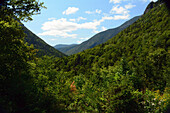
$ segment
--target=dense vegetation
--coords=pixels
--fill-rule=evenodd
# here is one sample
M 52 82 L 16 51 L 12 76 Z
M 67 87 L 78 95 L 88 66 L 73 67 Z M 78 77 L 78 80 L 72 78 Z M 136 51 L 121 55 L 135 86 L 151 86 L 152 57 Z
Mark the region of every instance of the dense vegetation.
M 91 84 L 92 91 L 90 95 L 101 95 L 95 97 L 100 97 L 106 101 L 105 105 L 107 111 L 109 106 L 112 111 L 118 109 L 125 110 L 123 109 L 132 107 L 131 109 L 135 110 L 134 105 L 140 105 L 138 107 L 143 107 L 139 104 L 144 98 L 133 97 L 133 93 L 137 91 L 139 93 L 144 92 L 141 94 L 145 95 L 148 91 L 154 95 L 154 91 L 159 91 L 163 93 L 166 88 L 169 88 L 169 84 L 168 81 L 170 81 L 169 76 L 170 55 L 169 51 L 170 23 L 170 17 L 168 11 L 165 7 L 165 4 L 161 4 L 152 9 L 133 24 L 105 43 L 96 47 L 79 53 L 71 56 L 56 60 L 55 67 L 57 71 L 61 71 L 66 72 L 70 75 L 70 77 L 78 75 L 79 80 L 74 82 L 77 83 L 77 87 L 80 87 L 79 83 L 80 81 L 82 85 L 80 91 L 86 90 L 82 87 L 87 87 L 85 81 L 88 80 L 87 84 Z M 96 102 L 95 106 L 100 106 L 100 99 L 93 100 L 93 96 L 87 97 L 88 101 L 92 102 Z M 87 92 L 83 92 L 84 95 L 89 95 L 87 94 L 91 92 L 86 88 Z M 117 103 L 114 110 L 113 103 Z M 98 92 L 97 87 L 102 92 L 98 93 Z M 142 112 L 140 111 L 128 111 L 131 112 Z M 140 100 L 133 100 L 134 98 L 138 98 Z M 128 90 L 128 87 L 133 88 Z M 113 98 L 113 101 L 108 99 Z M 116 83 L 112 82 L 118 80 Z M 110 97 L 107 98 L 109 95 L 110 92 Z M 126 95 L 127 92 L 130 95 Z M 79 102 L 83 98 L 82 96 Z M 112 103 L 106 103 L 110 101 Z M 125 98 L 128 99 L 124 101 Z M 82 107 L 80 103 L 80 108 Z M 91 106 L 93 108 L 97 107 Z M 123 86 L 120 84 L 124 84 Z M 123 102 L 127 102 L 126 104 Z
M 68 55 L 70 55 L 78 53 L 83 51 L 84 50 L 92 48 L 100 44 L 105 43 L 105 42 L 113 37 L 126 28 L 132 24 L 141 17 L 139 16 L 137 16 L 129 20 L 123 24 L 116 28 L 110 29 L 99 33 L 93 36 L 93 37 L 86 41 L 76 46 L 70 47 L 70 48 L 68 47 L 60 49 L 57 49 L 60 51 Z
M 24 43 L 24 33 L 18 22 L 13 18 L 16 14 L 11 14 L 12 16 L 7 15 L 0 12 L 0 61 L 0 112 L 5 113 L 45 113 L 68 112 L 107 112 L 124 113 L 122 112 L 131 113 L 145 113 L 152 112 L 157 113 L 166 112 L 170 105 L 170 71 L 170 46 L 170 16 L 167 9 L 164 4 L 155 5 L 154 7 L 133 24 L 105 43 L 95 47 L 71 56 L 61 58 L 45 56 L 38 58 L 34 55 L 35 51 L 32 46 L 29 46 Z

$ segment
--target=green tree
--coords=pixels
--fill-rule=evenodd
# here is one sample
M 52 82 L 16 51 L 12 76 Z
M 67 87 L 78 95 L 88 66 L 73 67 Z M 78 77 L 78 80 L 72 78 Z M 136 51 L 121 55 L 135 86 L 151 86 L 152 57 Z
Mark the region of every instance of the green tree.
M 0 3 L 0 62 L 1 60 L 0 67 L 0 107 L 6 111 L 7 112 L 27 112 L 33 102 L 34 98 L 36 97 L 34 91 L 36 87 L 33 86 L 33 83 L 32 78 L 29 73 L 30 71 L 30 67 L 29 62 L 32 58 L 33 54 L 33 47 L 29 46 L 26 45 L 24 39 L 25 34 L 24 33 L 18 21 L 23 20 L 28 21 L 26 20 L 31 20 L 31 16 L 40 12 L 41 7 L 42 7 L 43 3 L 40 3 L 35 0 L 1 0 Z
M 20 20 L 32 20 L 31 16 L 34 15 L 39 14 L 41 10 L 41 8 L 45 8 L 46 7 L 42 5 L 45 3 L 41 2 L 40 2 L 36 0 L 1 0 L 0 2 L 0 6 L 1 18 L 4 15 L 6 15 L 14 17 Z

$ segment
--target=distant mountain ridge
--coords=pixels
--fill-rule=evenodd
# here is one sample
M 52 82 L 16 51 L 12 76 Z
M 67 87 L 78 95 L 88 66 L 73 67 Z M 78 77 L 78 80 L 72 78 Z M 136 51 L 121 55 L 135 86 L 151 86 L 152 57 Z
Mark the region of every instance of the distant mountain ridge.
M 40 57 L 45 55 L 58 57 L 62 57 L 67 56 L 61 52 L 57 50 L 53 47 L 49 45 L 44 41 L 36 35 L 33 33 L 22 24 L 22 28 L 24 31 L 26 35 L 25 40 L 28 44 L 29 45 L 33 44 L 35 49 L 38 49 L 37 56 Z
M 57 44 L 59 45 L 55 45 L 54 48 L 59 49 L 63 48 L 70 47 L 78 45 L 79 44 Z
M 63 53 L 65 53 L 71 49 L 78 45 L 79 44 L 74 44 L 68 45 L 64 44 L 60 44 L 53 47 L 55 48 Z
M 66 49 L 64 48 L 60 49 L 60 51 L 68 55 L 70 55 L 75 54 L 84 50 L 92 48 L 96 46 L 97 45 L 104 43 L 108 40 L 115 36 L 116 35 L 121 31 L 123 30 L 132 24 L 141 17 L 139 16 L 137 16 L 129 20 L 120 26 L 116 28 L 107 30 L 99 33 L 93 36 L 93 37 L 86 41 L 72 48 L 68 48 Z

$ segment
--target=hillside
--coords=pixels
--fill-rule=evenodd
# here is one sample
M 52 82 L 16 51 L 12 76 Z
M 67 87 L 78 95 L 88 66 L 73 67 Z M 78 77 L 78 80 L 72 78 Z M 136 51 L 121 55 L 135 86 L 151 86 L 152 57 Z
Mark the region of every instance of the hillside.
M 80 93 L 76 98 L 78 98 L 74 104 L 78 110 L 86 111 L 90 110 L 94 112 L 97 109 L 102 112 L 115 112 L 123 113 L 121 112 L 134 113 L 164 112 L 169 108 L 170 104 L 170 97 L 163 97 L 169 94 L 170 82 L 169 70 L 170 64 L 170 16 L 167 8 L 166 8 L 164 3 L 159 3 L 159 4 L 150 9 L 139 19 L 135 23 L 131 25 L 127 28 L 119 33 L 114 37 L 105 43 L 79 53 L 61 59 L 57 59 L 55 63 L 55 67 L 58 71 L 65 72 L 65 75 L 70 78 L 72 77 L 71 81 L 75 81 L 75 85 Z M 165 98 L 165 102 L 168 107 L 159 107 L 164 104 L 158 104 L 160 101 L 156 95 L 163 95 L 159 98 Z M 141 101 L 144 99 L 146 101 Z
M 120 26 L 116 28 L 107 30 L 99 33 L 94 36 L 88 40 L 78 45 L 71 49 L 67 49 L 67 51 L 62 51 L 62 50 L 60 51 L 68 55 L 74 54 L 82 51 L 87 49 L 95 47 L 97 45 L 101 44 L 105 42 L 113 37 L 121 31 L 128 27 L 128 26 L 132 24 L 141 17 L 139 16 L 137 16 L 133 18 L 126 22 Z
M 92 67 L 96 65 L 99 67 L 116 65 L 116 62 L 120 62 L 119 61 L 123 56 L 127 59 L 129 63 L 135 62 L 140 59 L 145 59 L 151 55 L 152 54 L 158 54 L 164 52 L 167 54 L 166 57 L 169 55 L 169 49 L 170 22 L 170 17 L 168 13 L 168 11 L 164 6 L 164 4 L 160 4 L 152 9 L 133 24 L 127 28 L 116 35 L 116 36 L 109 40 L 105 43 L 95 47 L 91 49 L 86 50 L 77 54 L 73 55 L 69 57 L 63 58 L 64 62 L 67 71 L 74 67 L 74 70 L 76 67 L 76 72 L 78 72 L 79 68 L 77 67 L 81 66 L 85 68 L 84 69 L 83 74 L 87 68 L 84 67 Z M 59 69 L 64 68 L 61 64 Z M 77 63 L 74 61 L 78 61 Z
M 135 22 L 131 25 L 106 42 L 89 49 L 70 56 L 60 58 L 47 56 L 39 57 L 33 57 L 32 49 L 24 43 L 24 34 L 18 22 L 4 13 L 6 15 L 3 15 L 0 10 L 0 62 L 0 113 L 79 113 L 85 113 L 83 112 L 92 113 L 169 113 L 170 107 L 170 37 L 170 19 L 169 10 L 166 5 L 162 0 L 158 0 L 158 2 L 149 4 L 154 6 L 151 8 Z
M 25 39 L 28 44 L 29 45 L 33 44 L 35 49 L 38 49 L 37 56 L 42 56 L 46 55 L 51 56 L 61 57 L 66 56 L 66 55 L 57 50 L 51 46 L 49 45 L 33 33 L 23 25 L 22 26 L 24 27 L 22 27 L 26 35 Z
M 84 51 L 74 55 L 60 59 L 56 61 L 56 68 L 59 70 L 63 70 L 67 72 L 71 72 L 74 75 L 85 74 L 88 78 L 93 73 L 99 69 L 104 67 L 108 68 L 110 66 L 117 67 L 123 57 L 126 61 L 129 69 L 138 75 L 137 76 L 143 79 L 144 75 L 146 80 L 151 81 L 147 83 L 148 88 L 152 86 L 152 82 L 156 83 L 156 81 L 162 78 L 162 74 L 166 75 L 169 72 L 167 66 L 170 62 L 170 38 L 169 40 L 170 34 L 170 17 L 166 8 L 164 4 L 156 6 L 152 9 L 133 24 L 127 28 L 105 43 L 90 49 Z M 164 84 L 160 84 L 159 88 Z

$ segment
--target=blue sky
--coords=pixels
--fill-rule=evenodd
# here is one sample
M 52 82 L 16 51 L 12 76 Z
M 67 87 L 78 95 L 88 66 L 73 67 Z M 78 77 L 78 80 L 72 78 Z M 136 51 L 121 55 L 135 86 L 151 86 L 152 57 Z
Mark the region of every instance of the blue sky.
M 53 46 L 57 44 L 78 44 L 86 40 L 87 40 L 99 32 L 109 29 L 117 27 L 124 23 L 126 21 L 136 16 L 142 15 L 145 9 L 149 3 L 151 1 L 156 1 L 158 0 L 47 0 L 39 0 L 45 3 L 44 5 L 48 8 L 42 10 L 40 15 L 37 15 L 33 16 L 33 21 L 26 22 L 23 22 L 26 27 L 41 38 L 50 45 Z

